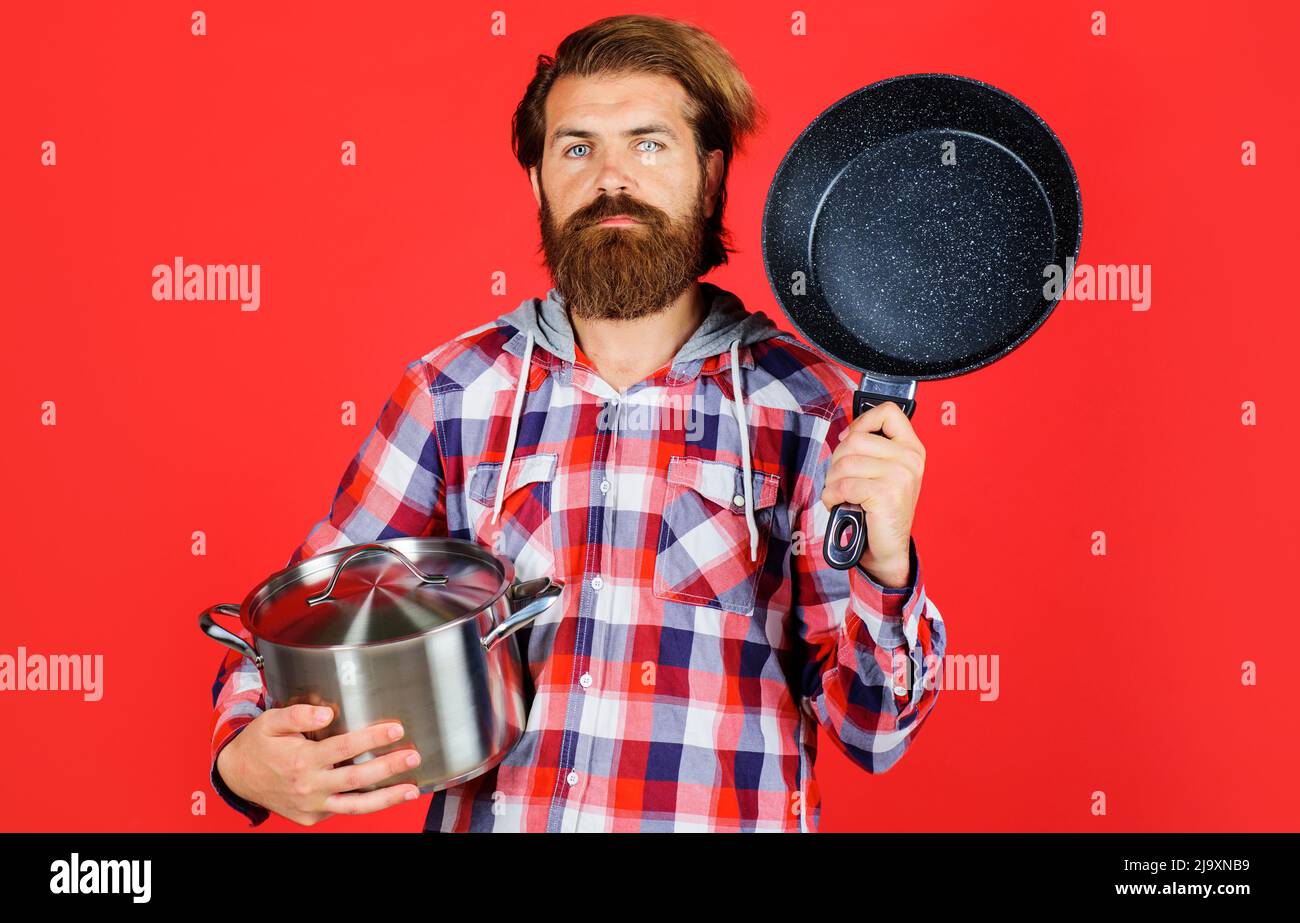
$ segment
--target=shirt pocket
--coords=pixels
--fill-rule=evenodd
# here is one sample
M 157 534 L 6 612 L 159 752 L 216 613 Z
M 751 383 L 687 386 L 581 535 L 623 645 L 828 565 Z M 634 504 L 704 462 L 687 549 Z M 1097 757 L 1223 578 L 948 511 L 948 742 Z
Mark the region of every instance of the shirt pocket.
M 745 514 L 743 468 L 730 463 L 690 457 L 671 457 L 667 474 L 668 485 L 656 555 L 653 589 L 658 598 L 744 614 L 753 614 L 758 577 L 766 556 L 774 506 L 778 495 L 779 475 L 753 471 L 752 492 L 758 539 L 756 559 L 750 560 L 750 538 Z
M 554 575 L 555 556 L 551 507 L 551 495 L 558 462 L 557 453 L 538 453 L 511 459 L 500 513 L 495 522 L 492 517 L 502 466 L 500 462 L 483 462 L 468 471 L 466 498 L 468 519 L 479 542 L 514 563 L 518 580 Z

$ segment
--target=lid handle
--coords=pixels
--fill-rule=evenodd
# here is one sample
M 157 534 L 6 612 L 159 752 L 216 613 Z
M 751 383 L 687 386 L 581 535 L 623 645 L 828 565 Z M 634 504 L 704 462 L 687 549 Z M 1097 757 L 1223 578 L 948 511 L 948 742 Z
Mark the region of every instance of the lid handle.
M 380 543 L 368 543 L 357 546 L 340 560 L 325 590 L 321 593 L 307 598 L 306 603 L 310 606 L 332 599 L 332 592 L 339 577 L 346 566 L 356 557 L 371 551 L 386 552 L 395 556 L 424 584 L 443 585 L 449 581 L 446 575 L 430 575 L 423 572 L 403 553 L 387 545 Z

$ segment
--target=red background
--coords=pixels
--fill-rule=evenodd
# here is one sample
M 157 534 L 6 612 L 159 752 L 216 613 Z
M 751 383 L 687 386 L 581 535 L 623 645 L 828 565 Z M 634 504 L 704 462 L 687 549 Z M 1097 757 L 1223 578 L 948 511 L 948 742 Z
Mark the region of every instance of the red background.
M 509 150 L 509 120 L 539 54 L 594 18 L 629 10 L 605 3 L 510 4 L 505 37 L 490 35 L 492 4 L 206 3 L 208 36 L 190 35 L 191 3 L 9 5 L 2 51 L 6 359 L 0 384 L 5 525 L 0 653 L 103 653 L 104 699 L 89 703 L 73 692 L 0 693 L 0 828 L 7 830 L 242 830 L 247 824 L 208 788 L 210 687 L 222 649 L 198 633 L 196 615 L 213 602 L 238 602 L 306 537 L 408 360 L 546 290 L 531 189 Z M 915 425 L 930 454 L 915 535 L 954 653 L 999 657 L 1000 697 L 947 689 L 912 751 L 889 773 L 873 778 L 824 745 L 817 769 L 824 793 L 823 830 L 1296 830 L 1300 825 L 1295 705 L 1297 525 L 1294 260 L 1298 133 L 1294 70 L 1298 17 L 1293 3 L 971 2 L 793 4 L 748 1 L 643 6 L 708 28 L 732 51 L 772 118 L 764 135 L 734 164 L 727 217 L 740 253 L 710 278 L 791 329 L 767 288 L 758 238 L 764 194 L 783 152 L 812 117 L 850 91 L 896 73 L 943 71 L 980 78 L 1015 94 L 1049 122 L 1070 152 L 1084 193 L 1082 263 L 1151 265 L 1151 310 L 1116 302 L 1065 302 L 1025 346 L 978 374 L 920 385 Z M 261 263 L 262 306 L 152 300 L 150 268 L 179 256 L 192 263 Z M 429 798 L 370 817 L 335 818 L 316 830 L 420 829 Z M 807 11 L 808 36 L 790 36 L 791 6 Z M 343 140 L 358 142 L 358 167 L 339 166 Z M 58 166 L 40 166 L 40 144 L 57 142 Z M 357 427 L 340 425 L 342 401 L 357 402 Z M 1090 12 L 1108 13 L 1108 35 L 1092 36 Z M 1240 164 L 1242 141 L 1257 142 L 1258 166 Z M 44 400 L 57 402 L 58 426 L 40 425 Z M 492 272 L 507 273 L 508 296 L 489 293 Z M 208 555 L 191 555 L 192 531 L 208 534 Z M 1090 553 L 1093 530 L 1107 532 L 1108 555 Z M 957 402 L 958 425 L 941 425 L 942 402 Z M 1245 400 L 1258 404 L 1258 426 L 1241 425 Z M 1258 686 L 1240 682 L 1245 660 L 1258 664 Z M 1092 792 L 1106 792 L 1107 815 L 1090 813 Z M 207 793 L 207 815 L 191 813 L 193 792 Z M 263 829 L 301 829 L 275 817 Z

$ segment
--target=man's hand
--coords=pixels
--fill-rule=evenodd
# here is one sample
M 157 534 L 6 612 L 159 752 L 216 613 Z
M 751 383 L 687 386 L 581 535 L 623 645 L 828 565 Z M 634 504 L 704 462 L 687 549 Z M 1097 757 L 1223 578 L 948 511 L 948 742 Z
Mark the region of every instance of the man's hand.
M 351 790 L 374 783 L 418 765 L 419 757 L 415 749 L 400 749 L 359 764 L 335 768 L 337 764 L 403 737 L 402 725 L 390 721 L 315 742 L 303 734 L 327 726 L 334 716 L 328 707 L 301 704 L 266 710 L 244 728 L 218 755 L 217 768 L 222 779 L 236 795 L 307 827 L 335 814 L 368 814 L 417 797 L 420 790 L 412 783 L 392 785 L 359 794 Z
M 838 446 L 833 450 L 821 499 L 829 510 L 841 503 L 857 503 L 864 510 L 867 527 L 867 545 L 858 562 L 883 586 L 904 587 L 910 582 L 910 535 L 924 468 L 925 450 L 902 409 L 889 400 L 872 408 L 855 419 L 840 433 Z

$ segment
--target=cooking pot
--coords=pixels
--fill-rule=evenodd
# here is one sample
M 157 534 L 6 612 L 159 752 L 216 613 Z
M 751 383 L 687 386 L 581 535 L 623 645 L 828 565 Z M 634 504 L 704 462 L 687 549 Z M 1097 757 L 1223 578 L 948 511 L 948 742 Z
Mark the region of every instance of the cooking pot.
M 564 584 L 546 577 L 517 583 L 513 564 L 476 543 L 443 537 L 402 537 L 323 552 L 273 574 L 250 592 L 240 607 L 224 603 L 203 611 L 198 620 L 203 633 L 251 659 L 262 674 L 268 708 L 304 703 L 331 706 L 336 716 L 327 727 L 306 735 L 316 741 L 385 721 L 400 721 L 406 736 L 347 762 L 358 763 L 412 745 L 422 757 L 421 765 L 356 791 L 412 782 L 427 794 L 472 779 L 498 765 L 522 736 L 527 716 L 523 669 L 514 633 L 537 618 L 560 595 Z M 238 616 L 254 644 L 215 623 L 215 615 Z

